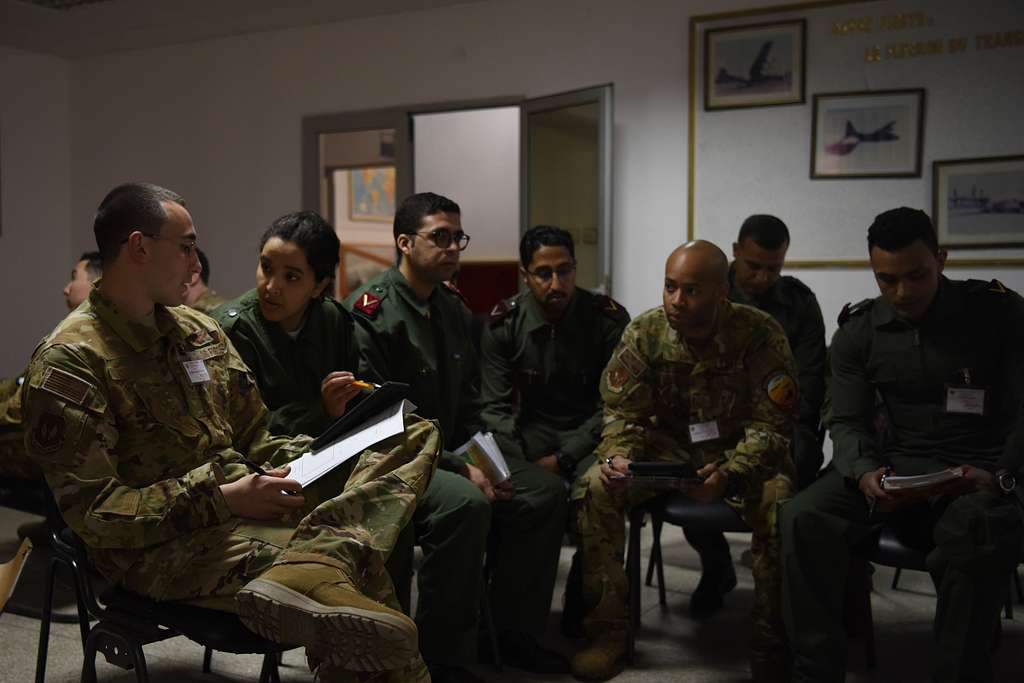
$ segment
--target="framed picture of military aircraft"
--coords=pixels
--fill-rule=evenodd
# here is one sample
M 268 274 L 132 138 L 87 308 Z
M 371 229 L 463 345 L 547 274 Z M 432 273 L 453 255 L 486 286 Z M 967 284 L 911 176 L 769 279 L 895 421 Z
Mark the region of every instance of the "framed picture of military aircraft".
M 949 248 L 1005 248 L 1024 247 L 1024 155 L 950 160 L 937 160 L 933 162 L 933 219 L 940 244 Z
M 915 89 L 815 94 L 813 101 L 810 178 L 815 179 L 909 177 L 920 177 L 922 173 L 922 141 L 924 118 L 925 90 Z
M 806 20 L 801 20 L 707 29 L 704 36 L 704 97 L 705 110 L 714 110 L 804 103 L 805 99 Z

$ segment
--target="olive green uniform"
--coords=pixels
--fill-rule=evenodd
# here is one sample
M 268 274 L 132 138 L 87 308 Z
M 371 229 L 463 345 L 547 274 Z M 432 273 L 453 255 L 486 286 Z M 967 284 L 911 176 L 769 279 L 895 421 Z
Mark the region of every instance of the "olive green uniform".
M 245 457 L 267 468 L 285 464 L 309 448 L 310 437 L 272 437 L 266 429 L 266 411 L 252 375 L 214 320 L 187 307 L 157 307 L 149 323 L 128 319 L 94 288 L 87 301 L 70 314 L 36 349 L 24 386 L 24 412 L 27 448 L 43 472 L 67 523 L 84 541 L 96 570 L 115 583 L 158 600 L 185 600 L 234 612 L 234 595 L 247 583 L 272 567 L 293 562 L 313 562 L 341 569 L 364 594 L 381 602 L 396 604 L 384 564 L 435 466 L 440 446 L 436 428 L 418 420 L 407 431 L 363 453 L 343 491 L 330 474 L 304 490 L 307 505 L 300 511 L 281 520 L 263 522 L 233 515 L 219 487 L 249 474 Z
M 440 421 L 447 449 L 438 470 L 414 514 L 415 535 L 425 554 L 418 573 L 419 601 L 416 612 L 422 656 L 430 663 L 465 667 L 476 660 L 482 565 L 491 531 L 491 604 L 497 629 L 539 635 L 543 630 L 552 595 L 566 510 L 563 479 L 515 457 L 509 463 L 515 490 L 513 499 L 490 504 L 481 491 L 461 474 L 466 462 L 451 452 L 482 427 L 477 352 L 471 337 L 469 313 L 458 293 L 439 285 L 425 302 L 420 300 L 398 268 L 390 268 L 345 299 L 356 321 L 361 377 L 374 382 L 397 381 L 409 383 L 420 414 Z M 411 572 L 411 552 L 404 566 L 398 566 L 398 550 L 390 567 L 397 584 Z
M 554 323 L 548 322 L 535 296 L 528 290 L 499 303 L 492 312 L 482 338 L 482 378 L 483 422 L 494 434 L 506 458 L 524 459 L 531 462 L 555 452 L 562 474 L 571 481 L 591 464 L 591 456 L 599 441 L 603 411 L 599 391 L 600 376 L 630 317 L 623 307 L 609 297 L 577 288 L 562 318 Z
M 788 449 L 799 398 L 793 361 L 783 330 L 770 316 L 751 307 L 721 302 L 714 337 L 700 350 L 687 342 L 671 327 L 662 308 L 649 310 L 631 321 L 601 378 L 601 395 L 605 404 L 602 440 L 596 452 L 597 460 L 619 456 L 638 461 L 657 460 L 692 463 L 696 469 L 714 462 L 728 475 L 727 501 L 753 529 L 753 572 L 755 583 L 754 632 L 751 657 L 755 671 L 783 667 L 786 649 L 779 602 L 778 538 L 775 521 L 778 502 L 792 495 L 794 472 Z M 657 495 L 652 489 L 635 486 L 618 495 L 600 481 L 600 462 L 594 464 L 573 488 L 582 538 L 584 577 L 585 627 L 591 638 L 603 632 L 627 630 L 627 582 L 623 566 L 625 509 Z
M 792 445 L 792 454 L 798 477 L 798 486 L 801 490 L 813 482 L 824 461 L 820 433 L 821 413 L 825 395 L 825 381 L 827 365 L 824 322 L 820 307 L 812 290 L 799 279 L 783 275 L 764 296 L 756 300 L 745 295 L 735 284 L 735 267 L 730 269 L 730 301 L 753 306 L 771 315 L 783 328 L 796 362 L 800 393 L 799 415 Z
M 271 433 L 292 436 L 300 434 L 318 435 L 324 431 L 334 419 L 326 413 L 322 402 L 321 383 L 330 372 L 346 370 L 356 373 L 358 358 L 351 316 L 341 303 L 329 296 L 313 300 L 310 304 L 302 327 L 295 338 L 283 331 L 279 324 L 266 320 L 259 307 L 258 292 L 254 289 L 216 309 L 212 315 L 220 324 L 255 377 L 262 397 L 269 411 L 268 426 Z
M 888 464 L 899 474 L 917 474 L 963 463 L 991 470 L 1005 468 L 1019 474 L 1024 455 L 1024 299 L 996 282 L 942 280 L 935 300 L 919 324 L 900 318 L 883 296 L 844 310 L 831 349 L 832 435 L 835 467 L 784 507 L 781 515 L 787 627 L 794 650 L 795 681 L 831 682 L 844 680 L 846 644 L 841 618 L 850 548 L 868 537 L 882 520 L 923 526 L 927 563 L 938 593 L 934 632 L 937 650 L 933 663 L 935 681 L 991 681 L 989 649 L 1009 574 L 1016 565 L 1021 544 L 1021 522 L 1011 497 L 980 491 L 954 497 L 942 496 L 886 514 L 870 510 L 856 483 L 860 476 Z M 949 411 L 947 398 L 950 388 L 985 389 L 985 415 Z M 874 433 L 876 393 L 882 401 L 886 437 Z

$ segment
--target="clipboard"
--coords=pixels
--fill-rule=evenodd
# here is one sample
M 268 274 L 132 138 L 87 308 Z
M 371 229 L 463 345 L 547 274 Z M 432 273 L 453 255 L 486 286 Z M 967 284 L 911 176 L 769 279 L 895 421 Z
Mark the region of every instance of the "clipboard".
M 311 450 L 315 452 L 329 445 L 343 435 L 357 428 L 369 419 L 387 409 L 394 404 L 407 398 L 411 391 L 410 385 L 398 382 L 385 382 L 335 421 L 311 443 Z

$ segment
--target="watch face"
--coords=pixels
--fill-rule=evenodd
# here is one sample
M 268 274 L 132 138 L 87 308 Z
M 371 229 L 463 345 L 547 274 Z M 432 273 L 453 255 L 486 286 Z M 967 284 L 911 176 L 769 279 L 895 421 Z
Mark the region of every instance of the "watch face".
M 1001 474 L 998 479 L 999 486 L 1004 493 L 1010 493 L 1015 488 L 1016 484 L 1015 477 L 1009 473 Z

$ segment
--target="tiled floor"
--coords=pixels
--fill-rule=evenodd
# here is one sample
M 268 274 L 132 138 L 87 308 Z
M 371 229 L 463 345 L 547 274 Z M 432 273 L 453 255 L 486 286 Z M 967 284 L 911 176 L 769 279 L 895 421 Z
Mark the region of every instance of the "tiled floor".
M 708 623 L 695 623 L 686 616 L 686 602 L 699 577 L 698 560 L 677 529 L 667 527 L 664 533 L 665 569 L 669 603 L 664 610 L 658 605 L 656 588 L 643 589 L 643 625 L 635 664 L 614 680 L 621 683 L 648 681 L 738 682 L 747 680 L 745 650 L 750 631 L 748 615 L 752 598 L 752 581 L 749 569 L 737 564 L 739 584 L 722 611 Z M 926 574 L 905 572 L 899 591 L 890 591 L 891 571 L 882 567 L 874 577 L 878 590 L 873 599 L 880 668 L 872 674 L 865 671 L 862 642 L 850 641 L 848 681 L 855 682 L 926 681 L 930 643 L 930 622 L 934 607 L 934 591 Z M 257 681 L 261 657 L 216 654 L 211 677 L 201 674 L 202 648 L 180 637 L 146 647 L 146 654 L 152 682 L 195 683 L 218 681 Z M 39 624 L 36 620 L 8 613 L 0 616 L 0 681 L 14 683 L 34 680 Z M 81 648 L 76 624 L 57 624 L 51 636 L 47 676 L 48 682 L 69 683 L 80 680 Z M 1024 606 L 1017 621 L 1003 621 L 1003 644 L 993 655 L 998 681 L 1024 682 Z M 0 507 L 0 561 L 9 557 L 17 546 L 16 528 L 31 517 Z M 37 553 L 24 573 L 14 600 L 31 603 L 45 570 L 42 553 Z M 559 579 L 549 630 L 551 644 L 569 654 L 573 645 L 556 635 L 560 598 L 571 551 L 563 548 Z M 312 680 L 300 651 L 286 652 L 280 678 L 286 682 Z M 478 672 L 491 682 L 570 680 L 566 677 L 542 677 L 507 668 L 500 674 L 482 666 Z M 108 665 L 99 658 L 99 681 L 125 683 L 135 681 L 135 675 Z M 734 558 L 738 561 L 749 540 L 742 535 L 730 535 Z M 61 610 L 71 609 L 66 594 Z M 645 557 L 650 536 L 645 530 Z

